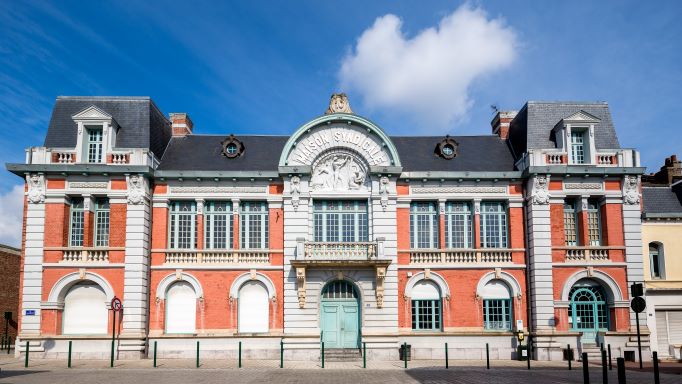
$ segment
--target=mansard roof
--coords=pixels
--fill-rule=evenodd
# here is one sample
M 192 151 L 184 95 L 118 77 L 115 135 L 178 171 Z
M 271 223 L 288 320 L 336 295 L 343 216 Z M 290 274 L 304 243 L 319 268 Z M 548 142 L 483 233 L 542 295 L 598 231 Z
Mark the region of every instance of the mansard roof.
M 50 121 L 44 145 L 53 148 L 75 148 L 77 139 L 77 125 L 74 116 L 93 108 L 111 116 L 118 126 L 116 148 L 149 148 L 156 156 L 160 158 L 171 136 L 171 127 L 168 121 L 149 97 L 101 97 L 59 96 L 56 101 Z
M 672 186 L 643 186 L 642 191 L 642 209 L 644 216 L 673 217 L 677 217 L 682 216 L 682 181 L 677 184 Z
M 230 159 L 223 156 L 221 143 L 228 135 L 199 135 L 194 134 L 181 137 L 172 137 L 158 168 L 163 171 L 277 171 L 280 156 L 290 136 L 240 135 L 235 135 L 244 145 L 245 149 L 242 156 Z M 435 146 L 444 138 L 441 136 L 396 136 L 390 137 L 398 152 L 402 162 L 403 172 L 438 171 L 502 172 L 514 170 L 514 159 L 506 142 L 495 135 L 485 136 L 451 136 L 458 144 L 458 155 L 450 161 L 434 154 Z
M 561 120 L 568 120 L 582 115 L 596 117 L 595 128 L 595 149 L 619 149 L 620 145 L 613 124 L 608 104 L 604 102 L 560 102 L 528 101 L 510 124 L 509 138 L 515 155 L 519 157 L 529 149 L 548 149 L 556 147 L 553 129 Z

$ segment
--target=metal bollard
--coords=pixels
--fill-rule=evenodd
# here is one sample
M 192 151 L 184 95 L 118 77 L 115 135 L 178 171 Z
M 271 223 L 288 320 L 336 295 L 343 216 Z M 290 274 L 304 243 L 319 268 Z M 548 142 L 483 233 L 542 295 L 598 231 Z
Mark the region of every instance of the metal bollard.
M 582 355 L 583 376 L 583 379 L 585 384 L 589 384 L 590 382 L 589 372 L 588 363 L 588 357 L 587 353 L 583 352 Z
M 602 371 L 603 381 L 602 379 L 603 384 L 608 384 L 608 378 L 607 359 L 606 350 L 602 349 L 601 352 L 602 367 Z
M 448 343 L 445 343 L 445 368 L 447 369 L 449 368 L 448 349 Z
M 486 343 L 486 369 L 490 369 L 489 349 L 489 345 L 490 344 Z
M 320 367 L 324 368 L 324 342 L 321 342 L 321 360 L 322 366 Z
M 626 384 L 625 368 L 624 359 L 625 358 L 620 357 L 616 359 L 617 361 L 618 382 L 620 384 Z
M 70 368 L 71 368 L 72 347 L 72 341 L 69 341 L 68 352 L 68 360 L 67 367 Z
M 30 351 L 29 345 L 29 341 L 26 342 L 25 359 L 25 368 L 29 367 L 28 366 L 29 360 L 29 349 Z
M 3 335 L 0 339 L 1 340 L 0 343 L 0 350 L 4 350 L 5 344 L 5 338 Z
M 363 368 L 366 368 L 366 342 L 363 342 Z
M 196 368 L 199 368 L 200 364 L 200 356 L 199 358 L 200 350 L 200 343 L 201 342 L 197 341 L 196 352 Z
M 112 337 L 111 346 L 110 363 L 110 367 L 113 368 L 114 364 L 114 355 L 115 345 L 115 341 Z
M 609 370 L 612 370 L 612 360 L 611 347 L 609 343 L 607 347 L 608 351 L 608 360 Z
M 238 368 L 241 368 L 242 366 L 242 342 L 240 341 L 238 345 Z
M 407 369 L 408 365 L 407 361 L 408 359 L 407 343 L 405 341 L 404 343 L 403 355 L 404 363 L 404 368 Z
M 653 353 L 653 359 L 654 379 L 654 383 L 656 384 L 660 384 L 659 367 L 657 352 L 655 350 Z
M 532 349 L 532 344 L 530 334 L 527 340 L 527 369 L 529 370 L 531 369 Z
M 283 340 L 281 340 L 280 343 L 280 368 L 283 368 L 283 357 L 284 347 Z
M 567 347 L 567 354 L 568 366 L 568 370 L 572 370 L 572 361 L 573 355 L 572 357 L 572 352 L 570 344 L 568 344 Z
M 153 367 L 156 368 L 157 366 L 157 341 L 154 341 L 154 345 L 153 360 Z

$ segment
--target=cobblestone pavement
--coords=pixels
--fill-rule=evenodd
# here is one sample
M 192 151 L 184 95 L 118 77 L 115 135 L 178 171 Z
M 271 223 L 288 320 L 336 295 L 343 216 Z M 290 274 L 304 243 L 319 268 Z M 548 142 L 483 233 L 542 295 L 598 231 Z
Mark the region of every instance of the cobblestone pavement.
M 203 384 L 220 383 L 253 383 L 274 382 L 278 384 L 293 383 L 353 383 L 357 384 L 390 383 L 487 383 L 583 383 L 581 366 L 576 363 L 572 371 L 568 371 L 565 362 L 532 362 L 532 371 L 527 371 L 525 362 L 507 361 L 491 361 L 491 370 L 486 370 L 484 361 L 452 361 L 448 370 L 444 369 L 442 361 L 409 361 L 409 369 L 403 369 L 403 362 L 368 362 L 368 369 L 362 369 L 362 362 L 340 363 L 328 362 L 323 370 L 318 362 L 285 362 L 284 370 L 279 368 L 279 361 L 256 361 L 244 362 L 243 368 L 239 369 L 235 361 L 217 360 L 205 360 L 197 370 L 195 360 L 158 360 L 158 368 L 152 368 L 152 360 L 118 361 L 113 369 L 109 367 L 108 361 L 73 361 L 71 370 L 66 367 L 66 360 L 31 360 L 28 368 L 24 368 L 22 360 L 2 356 L 0 360 L 0 383 L 51 383 L 55 384 L 106 383 L 113 382 L 150 384 L 160 382 L 167 384 L 199 382 Z M 627 370 L 627 383 L 653 383 L 653 373 Z M 661 374 L 661 384 L 682 383 L 682 376 L 677 374 Z M 602 383 L 601 367 L 593 364 L 590 368 L 591 383 Z M 609 371 L 609 382 L 617 383 L 616 370 Z

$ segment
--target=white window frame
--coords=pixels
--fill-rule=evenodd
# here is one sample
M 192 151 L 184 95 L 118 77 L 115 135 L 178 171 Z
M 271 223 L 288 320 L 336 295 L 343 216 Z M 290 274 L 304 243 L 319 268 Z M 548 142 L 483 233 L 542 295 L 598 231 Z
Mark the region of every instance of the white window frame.
M 313 203 L 313 231 L 314 241 L 323 242 L 369 242 L 368 205 L 366 201 L 354 200 L 320 200 Z M 336 228 L 336 233 L 332 233 L 332 228 Z M 350 219 L 350 224 L 346 221 Z
M 508 209 L 508 204 L 501 201 L 482 201 L 480 204 L 480 238 L 481 248 L 507 248 L 509 240 Z M 493 227 L 490 238 L 489 240 L 487 235 L 486 237 L 489 227 L 493 225 L 493 219 L 497 221 L 498 226 L 495 231 Z M 500 209 L 496 211 L 486 211 L 486 207 L 495 207 Z M 490 217 L 491 222 L 487 222 Z
M 73 197 L 71 201 L 69 213 L 69 247 L 83 247 L 85 242 L 85 235 L 84 231 L 85 227 L 85 198 L 81 197 Z M 74 226 L 76 223 L 75 219 L 75 215 L 80 215 L 80 228 L 75 228 Z M 73 237 L 78 236 L 78 241 Z M 79 201 L 82 205 L 77 206 Z M 78 233 L 75 233 L 77 229 Z
M 662 243 L 656 242 L 649 242 L 649 249 L 650 273 L 651 279 L 660 280 L 665 280 L 665 266 L 664 247 Z M 655 269 L 658 269 L 658 275 L 653 274 Z M 654 254 L 657 258 L 657 263 L 655 263 L 654 258 Z M 652 247 L 656 248 L 652 251 Z
M 105 154 L 104 126 L 92 125 L 89 124 L 84 126 L 84 159 L 86 163 L 99 164 L 106 162 Z M 92 134 L 98 134 L 99 140 L 97 141 L 92 141 Z M 92 150 L 94 145 L 94 152 Z
M 241 201 L 240 206 L 240 248 L 245 249 L 268 249 L 269 245 L 269 212 L 268 203 L 263 201 Z M 255 228 L 257 220 L 260 227 L 257 232 L 260 238 L 255 241 L 256 245 L 252 247 L 251 238 L 256 233 Z M 256 206 L 259 210 L 250 210 Z
M 450 249 L 457 248 L 474 248 L 473 239 L 473 222 L 474 216 L 471 202 L 465 201 L 448 201 L 445 205 L 445 247 Z M 462 240 L 458 238 L 463 237 Z
M 587 218 L 588 236 L 589 246 L 600 246 L 603 244 L 602 231 L 602 227 L 601 206 L 597 200 L 592 199 L 588 199 L 587 206 Z M 595 232 L 598 236 L 592 236 Z M 596 222 L 596 229 L 595 226 L 595 220 Z
M 231 201 L 209 201 L 205 203 L 204 220 L 204 236 L 206 249 L 232 249 L 234 243 L 233 220 L 233 205 Z M 224 217 L 225 223 L 224 231 L 216 231 L 216 224 L 220 222 Z M 221 235 L 224 236 L 225 247 L 218 246 L 222 239 L 220 239 Z M 226 209 L 219 212 L 219 209 L 224 207 Z
M 578 212 L 577 208 L 579 203 L 579 199 L 568 198 L 564 201 L 563 210 L 564 231 L 565 245 L 568 246 L 578 246 L 580 243 L 580 232 L 579 227 Z M 567 220 L 572 220 L 572 233 L 573 234 L 569 233 Z M 573 241 L 569 241 L 569 234 L 572 235 Z
M 440 248 L 439 239 L 439 204 L 435 201 L 413 201 L 410 206 L 410 247 L 413 249 L 436 249 Z M 427 233 L 423 230 L 424 228 Z
M 95 247 L 109 247 L 110 227 L 110 203 L 108 198 L 96 198 L 95 203 L 94 220 L 93 243 Z M 106 231 L 102 230 L 106 228 Z
M 197 204 L 193 201 L 187 201 L 180 200 L 176 201 L 172 201 L 169 205 L 168 239 L 169 249 L 196 249 L 197 227 Z M 184 218 L 181 216 L 190 216 L 189 224 L 190 228 L 189 246 L 179 247 L 181 229 L 179 224 L 185 224 L 180 221 Z M 182 205 L 189 204 L 190 210 L 181 210 Z

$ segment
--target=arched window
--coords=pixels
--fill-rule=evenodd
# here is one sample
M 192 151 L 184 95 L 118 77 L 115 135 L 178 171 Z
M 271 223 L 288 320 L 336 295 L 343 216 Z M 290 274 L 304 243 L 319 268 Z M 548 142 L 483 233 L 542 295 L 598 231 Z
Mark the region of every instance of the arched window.
M 269 308 L 268 291 L 264 284 L 259 281 L 251 280 L 243 284 L 239 289 L 238 306 L 238 333 L 267 333 L 269 330 Z
M 190 283 L 183 281 L 179 281 L 169 286 L 166 296 L 166 333 L 195 333 L 196 329 L 196 292 Z
M 487 330 L 512 330 L 512 302 L 509 288 L 506 283 L 501 280 L 495 279 L 486 283 L 479 293 L 483 301 L 484 328 Z
M 106 334 L 108 327 L 108 311 L 106 306 L 107 298 L 102 288 L 95 283 L 87 282 L 82 282 L 71 287 L 65 296 L 64 300 L 63 325 L 62 333 L 66 335 L 71 334 L 87 335 Z
M 441 319 L 441 295 L 439 287 L 431 281 L 425 280 L 421 280 L 413 286 L 411 293 L 412 317 L 412 330 L 439 330 L 442 328 Z
M 665 266 L 663 248 L 662 244 L 655 242 L 651 242 L 649 245 L 650 271 L 652 279 L 665 279 Z
M 568 316 L 571 329 L 581 331 L 583 334 L 582 338 L 584 342 L 594 343 L 598 332 L 609 329 L 609 317 L 606 294 L 603 288 L 598 284 L 593 281 L 587 280 L 581 280 L 572 287 L 569 296 L 570 303 Z

